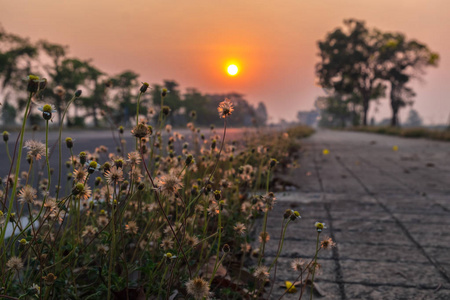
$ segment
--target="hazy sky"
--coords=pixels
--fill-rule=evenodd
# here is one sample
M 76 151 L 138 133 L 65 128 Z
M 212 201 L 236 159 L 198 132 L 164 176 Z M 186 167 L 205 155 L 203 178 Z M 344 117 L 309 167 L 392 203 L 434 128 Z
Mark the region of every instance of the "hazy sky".
M 70 46 L 70 55 L 85 59 L 92 58 L 95 65 L 109 74 L 115 74 L 127 69 L 133 70 L 141 75 L 140 80 L 159 84 L 165 79 L 173 79 L 179 82 L 182 88 L 195 87 L 204 92 L 242 92 L 251 103 L 265 102 L 273 121 L 283 118 L 290 120 L 295 119 L 297 111 L 311 109 L 315 98 L 323 94 L 322 90 L 315 85 L 314 67 L 318 60 L 317 40 L 324 38 L 328 32 L 342 25 L 343 18 L 355 18 L 365 20 L 368 26 L 390 31 L 399 31 L 426 44 L 441 55 L 439 67 L 428 69 L 424 82 L 413 82 L 417 95 L 414 107 L 420 111 L 427 123 L 446 122 L 450 112 L 450 39 L 448 31 L 450 27 L 450 0 L 444 0 L 223 0 L 136 0 L 130 1 L 108 0 L 0 0 L 0 21 L 6 31 L 30 37 L 34 41 L 42 39 Z M 234 61 L 240 68 L 240 73 L 234 77 L 227 76 L 225 69 L 228 61 Z M 380 100 L 377 119 L 389 116 L 388 101 Z

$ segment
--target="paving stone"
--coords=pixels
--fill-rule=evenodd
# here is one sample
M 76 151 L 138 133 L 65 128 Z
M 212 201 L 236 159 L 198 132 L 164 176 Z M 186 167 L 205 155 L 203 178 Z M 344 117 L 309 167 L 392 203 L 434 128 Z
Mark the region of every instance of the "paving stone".
M 430 232 L 418 232 L 420 233 L 415 232 L 411 233 L 412 237 L 420 244 L 423 246 L 432 246 L 449 247 L 450 245 L 450 237 L 449 233 L 440 231 L 438 231 L 434 233 L 434 234 Z
M 334 233 L 336 242 L 346 242 L 350 241 L 358 243 L 379 244 L 391 244 L 395 247 L 397 245 L 403 245 L 408 246 L 413 245 L 411 241 L 399 230 L 392 231 L 378 232 L 362 231 L 358 232 L 354 231 L 353 232 L 345 231 L 338 231 Z
M 450 299 L 450 290 L 445 289 L 441 289 L 437 291 L 430 289 L 425 290 L 416 288 L 395 287 L 383 285 L 381 286 L 371 286 L 355 284 L 345 284 L 345 290 L 347 299 L 354 299 L 377 300 L 383 299 L 396 300 L 446 300 Z
M 323 264 L 322 274 L 318 278 L 318 282 L 329 293 L 323 299 L 450 299 L 450 184 L 450 156 L 447 143 L 350 132 L 320 131 L 310 138 L 302 141 L 302 152 L 301 167 L 284 176 L 299 185 L 297 192 L 277 193 L 278 203 L 269 216 L 267 228 L 272 237 L 266 249 L 266 255 L 276 256 L 281 227 L 281 216 L 287 208 L 298 210 L 303 218 L 288 227 L 279 264 L 277 283 L 293 279 L 289 263 L 294 257 L 311 258 L 314 254 L 315 236 L 314 221 L 326 222 L 327 226 L 322 235 L 332 236 L 338 247 L 332 250 L 320 253 L 319 262 Z M 271 298 L 276 299 L 283 293 L 283 288 L 277 288 Z M 298 299 L 298 294 L 287 294 L 285 299 Z M 330 154 L 325 157 L 321 154 L 324 148 L 330 149 Z M 398 145 L 400 150 L 396 152 L 392 151 L 392 145 Z M 304 299 L 309 299 L 309 291 L 305 291 Z M 427 163 L 432 163 L 434 167 L 426 167 Z
M 403 246 L 399 245 L 395 246 L 389 245 L 374 245 L 352 244 L 342 242 L 337 244 L 340 259 L 343 260 L 347 259 L 354 260 L 370 260 L 374 261 L 397 262 L 402 262 L 419 263 L 428 264 L 429 262 L 425 255 L 424 257 L 418 248 L 414 246 Z
M 316 241 L 314 240 L 298 241 L 300 240 L 285 240 L 283 244 L 282 253 L 281 251 L 281 256 L 285 257 L 294 258 L 309 258 L 314 256 L 315 252 L 315 245 Z M 266 248 L 265 252 L 267 256 L 276 256 L 278 248 L 278 240 L 273 240 L 266 244 Z M 319 258 L 327 258 L 331 260 L 332 252 L 327 250 L 320 250 L 319 253 Z
M 408 214 L 404 213 L 395 213 L 394 216 L 400 220 L 400 221 L 410 223 L 425 224 L 430 222 L 434 223 L 445 224 L 447 225 L 450 224 L 450 215 L 433 215 L 431 219 L 429 216 L 428 216 L 423 212 L 421 213 L 412 213 Z
M 445 263 L 450 264 L 450 254 L 449 247 L 448 245 L 444 247 L 437 247 L 435 246 L 431 247 L 425 246 L 424 249 L 427 254 L 435 260 L 440 263 Z
M 445 281 L 434 267 L 430 265 L 406 263 L 396 262 L 397 263 L 357 261 L 341 261 L 342 271 L 344 275 L 344 280 L 349 282 L 373 284 L 396 285 L 414 286 L 418 288 L 422 287 L 426 287 L 430 288 L 436 286 L 440 283 L 445 284 Z

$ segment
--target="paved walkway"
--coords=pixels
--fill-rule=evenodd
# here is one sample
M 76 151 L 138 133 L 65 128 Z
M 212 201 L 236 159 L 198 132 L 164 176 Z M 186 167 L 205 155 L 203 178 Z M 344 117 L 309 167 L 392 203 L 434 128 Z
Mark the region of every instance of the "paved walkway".
M 411 139 L 352 132 L 320 131 L 308 139 L 303 140 L 301 166 L 283 179 L 298 187 L 294 192 L 277 193 L 279 201 L 269 219 L 269 232 L 271 236 L 267 252 L 269 263 L 276 254 L 282 216 L 285 209 L 290 207 L 300 211 L 303 217 L 288 228 L 277 276 L 277 281 L 272 298 L 277 300 L 284 290 L 277 286 L 287 280 L 293 281 L 297 275 L 290 268 L 290 262 L 295 258 L 311 259 L 315 249 L 315 236 L 314 221 L 324 221 L 328 227 L 321 236 L 331 236 L 338 246 L 319 255 L 319 262 L 322 267 L 317 281 L 325 296 L 314 298 L 323 299 L 450 299 L 450 143 Z M 299 293 L 285 295 L 284 299 L 298 299 Z M 324 148 L 329 149 L 329 155 L 321 154 Z M 398 146 L 399 151 L 393 151 L 393 145 Z M 309 299 L 308 292 L 302 299 Z

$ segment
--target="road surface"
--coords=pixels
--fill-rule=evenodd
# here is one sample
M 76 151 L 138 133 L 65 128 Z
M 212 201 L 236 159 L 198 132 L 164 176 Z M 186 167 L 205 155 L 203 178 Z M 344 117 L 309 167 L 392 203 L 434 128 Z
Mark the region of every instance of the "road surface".
M 338 247 L 319 253 L 319 262 L 322 267 L 316 281 L 324 296 L 317 299 L 450 299 L 450 143 L 416 139 L 409 139 L 364 133 L 333 131 L 318 131 L 315 135 L 302 141 L 300 167 L 281 178 L 295 191 L 277 193 L 279 201 L 269 218 L 270 245 L 267 252 L 269 264 L 276 254 L 282 216 L 285 208 L 293 208 L 301 213 L 302 219 L 290 224 L 286 236 L 278 270 L 277 281 L 272 298 L 277 299 L 286 290 L 277 286 L 287 280 L 294 281 L 296 274 L 290 267 L 290 262 L 295 258 L 302 258 L 309 261 L 313 257 L 316 234 L 314 226 L 315 221 L 325 222 L 327 227 L 320 236 L 331 236 Z M 287 295 L 284 299 L 298 299 L 299 292 Z M 324 148 L 329 150 L 329 155 L 323 155 Z M 393 146 L 398 146 L 398 151 L 393 151 Z M 303 299 L 310 299 L 308 292 Z

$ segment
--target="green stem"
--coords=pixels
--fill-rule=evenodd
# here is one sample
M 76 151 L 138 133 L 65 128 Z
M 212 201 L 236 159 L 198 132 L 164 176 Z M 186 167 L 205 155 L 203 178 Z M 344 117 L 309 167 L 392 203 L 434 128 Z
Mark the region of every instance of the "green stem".
M 112 240 L 110 250 L 111 251 L 109 267 L 108 278 L 108 285 L 107 300 L 111 299 L 111 283 L 113 267 L 114 254 L 115 244 L 115 212 L 114 203 L 114 199 L 113 197 L 112 206 L 112 211 L 111 220 Z M 116 190 L 116 185 L 114 185 L 114 190 Z
M 275 286 L 277 267 L 277 262 L 282 250 L 285 235 L 288 224 L 292 221 L 289 219 L 285 225 L 286 226 L 283 226 L 284 220 L 283 218 L 282 227 L 282 232 L 280 238 L 277 255 L 272 263 L 269 268 L 268 270 L 269 274 L 273 266 L 275 266 L 274 271 L 273 283 L 272 283 L 270 291 L 268 297 L 269 300 L 270 298 L 270 296 L 273 290 L 274 284 Z
M 136 117 L 136 127 L 139 123 L 139 115 L 140 101 L 142 93 L 143 92 L 139 92 L 137 100 Z M 140 139 L 136 138 L 136 150 L 139 150 L 138 145 L 138 140 Z
M 50 121 L 46 120 L 46 138 L 45 142 L 46 156 L 46 161 L 48 176 L 47 192 L 42 204 L 43 207 L 45 203 L 45 201 L 50 191 L 49 191 L 51 184 L 51 174 L 49 161 L 48 148 L 48 136 L 49 126 L 49 122 Z
M 33 93 L 30 91 L 27 104 L 24 115 L 22 127 L 20 133 L 20 140 L 18 152 L 18 156 L 17 160 L 13 187 L 6 217 L 6 220 L 9 220 L 11 215 L 14 200 L 16 196 L 17 191 L 18 175 L 19 177 L 21 159 L 22 155 L 23 145 L 23 140 L 26 123 L 27 117 L 31 104 L 31 100 Z M 0 250 L 4 247 L 5 243 L 4 242 L 4 238 L 6 233 L 6 229 L 9 222 L 6 221 L 2 230 L 0 238 Z M 5 254 L 7 251 L 0 251 Z
M 62 160 L 62 143 L 61 138 L 62 134 L 62 130 L 65 116 L 67 112 L 69 107 L 71 104 L 77 97 L 74 95 L 70 101 L 68 103 L 65 109 L 62 117 L 61 120 L 59 131 L 59 139 L 58 137 L 59 145 L 59 162 L 58 181 L 58 187 L 60 187 L 61 181 L 62 163 L 61 158 Z M 60 188 L 58 188 L 56 192 L 56 201 L 57 199 L 58 201 Z M 72 156 L 71 159 L 72 161 Z
M 160 282 L 158 291 L 158 295 L 156 299 L 160 299 L 159 297 L 163 286 L 164 280 L 166 276 L 168 269 L 169 266 L 167 265 L 164 272 Z
M 212 281 L 218 268 L 219 257 L 220 253 L 221 239 L 222 234 L 221 217 L 221 209 L 220 205 L 222 204 L 219 204 L 218 224 L 218 241 L 216 255 L 216 259 L 214 268 L 209 282 L 209 286 L 211 286 Z
M 6 152 L 9 159 L 10 163 L 12 163 L 12 161 L 9 151 L 8 143 L 6 142 L 5 141 Z
M 311 285 L 310 299 L 314 298 L 313 297 L 314 286 L 315 270 L 316 272 L 317 259 L 319 247 L 319 241 L 320 231 L 318 231 L 317 236 L 316 246 L 316 250 L 314 260 L 312 272 Z
M 259 259 L 258 262 L 258 266 L 260 266 L 264 255 L 266 241 L 267 229 L 267 223 L 269 208 L 266 202 L 264 219 L 263 224 L 263 231 L 262 241 L 260 249 Z M 270 173 L 270 169 L 269 169 L 267 177 L 267 181 L 266 188 L 267 193 L 268 193 L 269 187 Z
M 288 225 L 291 221 L 292 220 L 288 220 L 284 227 L 280 241 L 280 242 L 277 254 L 274 260 L 270 266 L 268 271 L 270 272 L 270 271 L 274 265 L 276 266 L 277 259 L 278 259 L 281 253 L 283 247 L 284 239 L 286 231 Z

